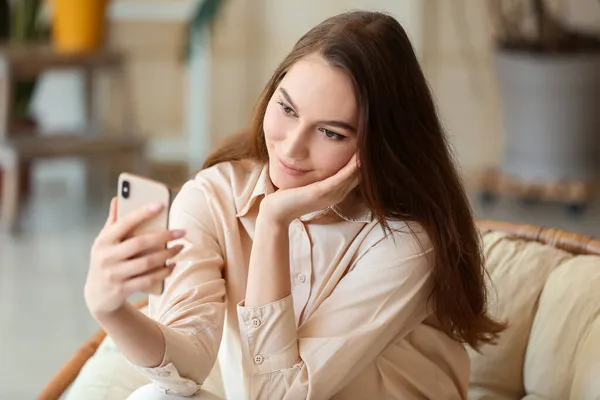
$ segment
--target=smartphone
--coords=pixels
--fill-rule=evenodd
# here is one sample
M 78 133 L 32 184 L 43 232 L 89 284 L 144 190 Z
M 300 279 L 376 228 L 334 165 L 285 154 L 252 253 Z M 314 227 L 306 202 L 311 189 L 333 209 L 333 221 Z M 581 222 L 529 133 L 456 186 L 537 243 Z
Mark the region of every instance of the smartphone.
M 133 174 L 124 172 L 119 175 L 118 184 L 118 194 L 117 219 L 120 219 L 130 213 L 155 202 L 160 202 L 164 206 L 161 212 L 151 219 L 146 221 L 137 227 L 130 235 L 130 237 L 138 236 L 156 231 L 164 230 L 168 229 L 168 224 L 169 208 L 171 200 L 171 193 L 168 187 L 163 183 Z M 161 282 L 148 290 L 150 294 L 161 295 L 164 289 L 164 282 Z M 151 249 L 151 251 L 156 251 L 161 249 Z

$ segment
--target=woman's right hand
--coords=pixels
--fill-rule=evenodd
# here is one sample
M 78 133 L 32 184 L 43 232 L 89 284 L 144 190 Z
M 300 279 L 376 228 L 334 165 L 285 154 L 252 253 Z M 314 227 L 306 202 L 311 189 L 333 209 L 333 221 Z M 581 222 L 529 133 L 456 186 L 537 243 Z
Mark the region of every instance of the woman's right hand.
M 105 225 L 95 240 L 91 250 L 90 264 L 84 291 L 86 303 L 93 316 L 112 313 L 124 305 L 131 294 L 146 291 L 156 284 L 164 280 L 173 271 L 173 265 L 165 266 L 166 261 L 177 255 L 184 247 L 180 245 L 164 248 L 169 241 L 183 237 L 185 232 L 178 230 L 173 231 L 165 230 L 128 238 L 129 234 L 139 225 L 159 213 L 163 206 L 159 204 L 154 204 L 131 213 L 117 222 L 116 215 L 117 202 L 115 197 L 111 202 L 109 215 Z

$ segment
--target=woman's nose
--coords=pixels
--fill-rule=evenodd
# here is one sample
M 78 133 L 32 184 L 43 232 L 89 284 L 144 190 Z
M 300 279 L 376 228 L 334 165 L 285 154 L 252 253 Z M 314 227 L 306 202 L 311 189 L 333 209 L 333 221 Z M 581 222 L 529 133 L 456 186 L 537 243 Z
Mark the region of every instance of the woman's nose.
M 308 157 L 308 141 L 306 136 L 305 131 L 301 126 L 297 126 L 295 129 L 288 131 L 282 144 L 283 156 L 290 160 L 290 159 L 297 160 L 302 160 Z

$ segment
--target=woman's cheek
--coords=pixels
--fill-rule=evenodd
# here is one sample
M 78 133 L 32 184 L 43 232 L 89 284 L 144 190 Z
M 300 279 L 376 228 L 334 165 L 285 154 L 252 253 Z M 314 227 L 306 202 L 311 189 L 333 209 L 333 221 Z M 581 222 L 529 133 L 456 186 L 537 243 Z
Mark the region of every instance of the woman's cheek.
M 263 128 L 267 141 L 276 141 L 283 140 L 285 135 L 284 133 L 286 130 L 286 120 L 281 114 L 280 110 L 277 109 L 277 105 L 270 103 L 266 110 L 265 115 L 263 122 Z
M 269 104 L 265 112 L 265 114 L 263 120 L 263 128 L 265 136 L 267 140 L 273 140 L 271 139 L 273 135 L 275 122 L 273 121 L 274 117 L 272 108 L 271 104 Z
M 350 159 L 353 153 L 352 154 L 346 150 L 340 151 L 339 145 L 338 147 L 331 143 L 322 144 L 316 148 L 312 158 L 319 163 L 318 168 L 321 172 L 318 180 L 322 180 L 330 177 L 336 174 L 339 170 L 345 166 Z

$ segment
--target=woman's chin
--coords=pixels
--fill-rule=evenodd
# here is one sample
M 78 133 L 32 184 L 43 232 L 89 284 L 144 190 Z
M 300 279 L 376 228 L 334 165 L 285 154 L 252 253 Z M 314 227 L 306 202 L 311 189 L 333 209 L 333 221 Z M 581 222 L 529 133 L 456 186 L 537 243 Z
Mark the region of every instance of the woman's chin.
M 290 189 L 298 186 L 294 184 L 288 179 L 280 179 L 282 178 L 275 176 L 278 174 L 270 174 L 271 176 L 271 180 L 274 186 L 278 189 L 283 189 L 281 190 Z
M 271 181 L 276 188 L 284 190 L 289 189 L 300 187 L 308 184 L 302 181 L 304 180 L 298 177 L 288 176 L 279 172 L 271 171 L 270 176 Z

